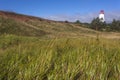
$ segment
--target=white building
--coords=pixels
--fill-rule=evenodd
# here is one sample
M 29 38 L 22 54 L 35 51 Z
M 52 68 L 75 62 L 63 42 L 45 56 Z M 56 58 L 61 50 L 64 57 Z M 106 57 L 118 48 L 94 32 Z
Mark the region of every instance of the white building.
M 105 22 L 105 19 L 104 12 L 105 11 L 101 10 L 99 16 L 99 18 L 101 22 Z

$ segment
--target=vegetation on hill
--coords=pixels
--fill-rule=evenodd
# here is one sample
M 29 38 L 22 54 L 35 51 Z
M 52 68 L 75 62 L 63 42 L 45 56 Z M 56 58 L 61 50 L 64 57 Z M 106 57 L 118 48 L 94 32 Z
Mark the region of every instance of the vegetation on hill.
M 78 19 L 75 23 L 66 21 L 65 22 L 55 21 L 44 19 L 32 16 L 22 15 L 24 14 L 19 14 L 12 12 L 10 12 L 0 11 L 0 35 L 5 34 L 12 34 L 22 36 L 35 36 L 47 38 L 54 38 L 56 37 L 63 38 L 67 37 L 65 38 L 75 37 L 73 38 L 84 37 L 96 37 L 96 34 L 100 33 L 98 34 L 103 37 L 110 36 L 114 37 L 114 36 L 118 38 L 119 36 L 120 35 L 115 35 L 110 33 L 106 33 L 100 32 L 98 31 L 116 31 L 116 28 L 118 31 L 119 24 L 115 24 L 119 22 L 115 20 L 112 24 L 113 25 L 118 27 L 114 28 L 116 27 L 111 27 L 111 24 L 101 23 L 100 23 L 94 19 L 91 24 L 85 23 L 81 23 Z M 97 31 L 95 31 L 96 29 L 97 28 Z M 95 30 L 93 30 L 91 29 L 95 29 Z M 115 29 L 112 29 L 113 28 Z M 111 35 L 108 35 L 109 34 Z
M 82 25 L 78 25 L 79 21 L 74 24 L 75 23 L 67 22 L 60 22 L 48 20 L 36 17 L 30 16 L 28 16 L 24 15 L 11 12 L 0 12 L 0 35 L 5 34 L 11 34 L 25 36 L 37 36 L 42 37 L 40 36 L 44 37 L 43 36 L 48 38 L 63 37 L 72 37 L 70 36 L 76 37 L 87 36 L 89 35 L 85 35 L 89 33 L 89 34 L 94 35 L 95 32 L 96 34 L 96 31 L 85 28 L 81 28 Z

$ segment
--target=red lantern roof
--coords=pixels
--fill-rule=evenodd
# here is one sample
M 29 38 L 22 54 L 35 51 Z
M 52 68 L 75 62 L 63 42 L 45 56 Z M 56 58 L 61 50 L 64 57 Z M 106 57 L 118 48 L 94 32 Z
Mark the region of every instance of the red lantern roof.
M 104 10 L 102 10 L 101 9 L 100 14 L 104 14 Z

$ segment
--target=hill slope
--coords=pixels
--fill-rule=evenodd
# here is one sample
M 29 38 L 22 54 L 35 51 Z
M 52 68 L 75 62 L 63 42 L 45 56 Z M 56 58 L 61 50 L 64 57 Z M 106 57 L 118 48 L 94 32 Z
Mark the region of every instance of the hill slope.
M 84 34 L 80 34 L 83 33 L 87 33 L 87 32 L 91 33 L 95 33 L 95 31 L 82 28 L 79 26 L 72 23 L 59 22 L 50 20 L 48 20 L 36 17 L 24 15 L 11 12 L 0 11 L 0 24 L 1 22 L 0 29 L 0 34 L 6 33 L 11 34 L 21 35 L 30 36 L 37 36 L 46 35 L 48 37 L 64 36 L 79 36 Z
M 112 37 L 118 38 L 120 36 L 119 34 L 115 35 L 112 33 L 110 33 L 109 32 L 110 35 L 108 35 L 108 33 L 102 33 L 100 32 L 95 31 L 90 29 L 84 28 L 79 25 L 72 23 L 59 22 L 45 19 L 32 16 L 25 15 L 21 14 L 13 13 L 15 12 L 10 12 L 0 11 L 0 35 L 5 34 L 12 34 L 24 36 L 35 36 L 51 38 L 60 37 L 74 37 L 74 38 L 83 36 L 86 37 L 96 37 L 96 33 L 99 33 L 102 37 L 106 37 L 106 35 L 107 35 L 109 39 L 110 37 L 111 39 L 111 34 L 112 34 Z

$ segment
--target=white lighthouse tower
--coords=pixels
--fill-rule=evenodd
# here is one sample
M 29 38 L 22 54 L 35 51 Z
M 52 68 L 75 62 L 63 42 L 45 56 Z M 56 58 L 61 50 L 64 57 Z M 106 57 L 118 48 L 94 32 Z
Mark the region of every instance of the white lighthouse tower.
M 99 19 L 101 22 L 105 22 L 104 10 L 101 10 L 99 14 Z

